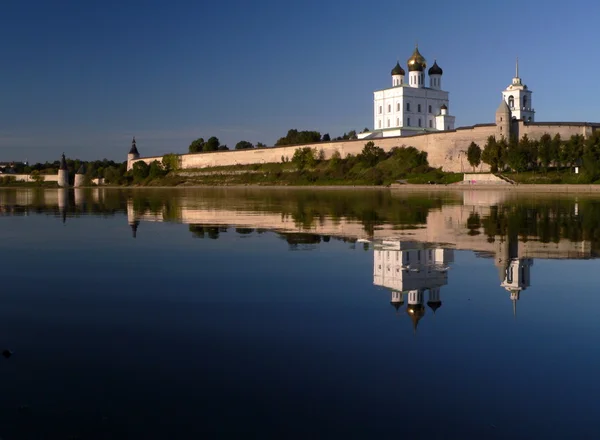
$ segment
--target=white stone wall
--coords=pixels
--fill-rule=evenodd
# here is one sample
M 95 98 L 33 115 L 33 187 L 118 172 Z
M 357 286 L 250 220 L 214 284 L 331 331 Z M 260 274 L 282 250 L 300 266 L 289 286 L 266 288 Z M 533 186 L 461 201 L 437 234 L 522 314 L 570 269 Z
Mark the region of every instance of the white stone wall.
M 487 124 L 470 127 L 465 127 L 450 131 L 428 133 L 410 136 L 377 138 L 372 141 L 387 152 L 394 147 L 412 146 L 428 153 L 428 159 L 430 166 L 453 172 L 471 172 L 472 168 L 467 161 L 466 152 L 470 143 L 475 142 L 483 149 L 489 136 L 495 136 L 497 132 L 496 124 Z M 297 148 L 310 147 L 318 151 L 323 150 L 325 158 L 329 159 L 337 150 L 343 158 L 349 154 L 358 155 L 368 140 L 362 139 L 352 141 L 326 142 L 315 144 L 233 151 L 191 154 L 185 154 L 181 156 L 181 165 L 183 169 L 280 162 L 283 157 L 291 160 Z M 545 132 L 553 136 L 558 132 L 563 139 L 567 139 L 573 134 L 583 134 L 587 136 L 591 133 L 594 127 L 577 124 L 530 124 L 518 123 L 518 129 L 520 138 L 526 133 L 531 139 L 539 139 Z M 155 160 L 161 161 L 163 156 L 139 158 L 149 164 Z M 483 163 L 480 171 L 489 171 L 489 167 Z
M 0 174 L 0 177 L 10 177 L 14 178 L 15 181 L 26 182 L 34 182 L 34 179 L 32 179 L 31 175 L 25 174 Z M 58 175 L 41 175 L 44 177 L 44 181 L 47 182 L 58 182 Z

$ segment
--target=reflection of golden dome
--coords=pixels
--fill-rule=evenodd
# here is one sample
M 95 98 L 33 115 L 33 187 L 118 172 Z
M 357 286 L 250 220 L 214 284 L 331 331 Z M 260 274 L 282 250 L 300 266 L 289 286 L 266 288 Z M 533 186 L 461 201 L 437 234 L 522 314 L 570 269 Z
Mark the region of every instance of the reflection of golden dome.
M 419 320 L 423 317 L 425 313 L 425 309 L 424 305 L 420 304 L 409 304 L 407 307 L 407 313 L 410 317 L 413 323 L 413 328 L 415 332 L 417 328 Z
M 423 71 L 426 67 L 426 61 L 424 57 L 420 53 L 417 45 L 412 55 L 408 60 L 407 63 L 409 71 Z

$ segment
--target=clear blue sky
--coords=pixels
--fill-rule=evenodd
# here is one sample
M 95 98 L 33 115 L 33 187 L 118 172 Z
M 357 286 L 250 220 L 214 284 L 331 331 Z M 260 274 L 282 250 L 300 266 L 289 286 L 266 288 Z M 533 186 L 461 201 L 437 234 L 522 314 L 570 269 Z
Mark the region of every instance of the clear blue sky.
M 216 136 L 231 148 L 241 139 L 271 145 L 290 128 L 328 132 L 334 137 L 352 129 L 372 128 L 372 91 L 391 85 L 390 71 L 398 58 L 404 68 L 416 41 L 430 66 L 435 58 L 444 70 L 443 87 L 450 92 L 451 108 L 458 126 L 492 121 L 502 93 L 514 74 L 515 57 L 519 55 L 521 76 L 532 92 L 537 121 L 600 121 L 597 46 L 600 3 L 578 0 L 554 5 L 543 1 L 430 1 L 426 2 L 313 0 L 300 2 L 248 1 L 135 0 L 76 1 L 4 0 L 0 20 L 0 160 L 25 160 L 32 162 L 57 159 L 62 151 L 72 158 L 124 160 L 134 134 L 142 156 L 185 151 L 194 138 Z

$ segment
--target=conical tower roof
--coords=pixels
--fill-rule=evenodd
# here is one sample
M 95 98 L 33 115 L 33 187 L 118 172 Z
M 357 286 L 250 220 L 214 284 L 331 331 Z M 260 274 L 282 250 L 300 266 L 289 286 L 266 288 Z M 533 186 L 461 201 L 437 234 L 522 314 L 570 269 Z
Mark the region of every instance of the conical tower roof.
M 508 106 L 508 105 L 504 99 L 502 99 L 496 111 L 496 113 L 510 114 L 510 109 Z
M 63 153 L 61 158 L 59 170 L 67 170 L 67 166 L 65 156 L 65 154 Z
M 82 164 L 79 168 L 76 174 L 84 175 L 86 173 L 84 164 Z
M 130 149 L 129 154 L 134 154 L 139 155 L 139 153 L 137 149 L 135 137 L 133 137 L 132 144 Z

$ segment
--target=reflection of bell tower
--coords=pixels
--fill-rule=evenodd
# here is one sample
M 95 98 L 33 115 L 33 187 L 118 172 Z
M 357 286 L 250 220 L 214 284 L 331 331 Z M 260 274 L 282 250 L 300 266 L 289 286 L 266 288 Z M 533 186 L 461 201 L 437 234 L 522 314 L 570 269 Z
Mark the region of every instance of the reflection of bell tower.
M 516 302 L 519 300 L 520 292 L 530 286 L 530 269 L 533 264 L 533 259 L 529 258 L 512 258 L 509 262 L 505 270 L 504 279 L 500 285 L 510 292 L 510 298 L 513 304 L 513 312 L 516 317 Z
M 423 290 L 412 290 L 408 292 L 408 298 L 407 313 L 411 319 L 413 323 L 413 329 L 416 334 L 416 332 L 419 320 L 424 316 L 425 312 L 425 308 L 423 304 Z

